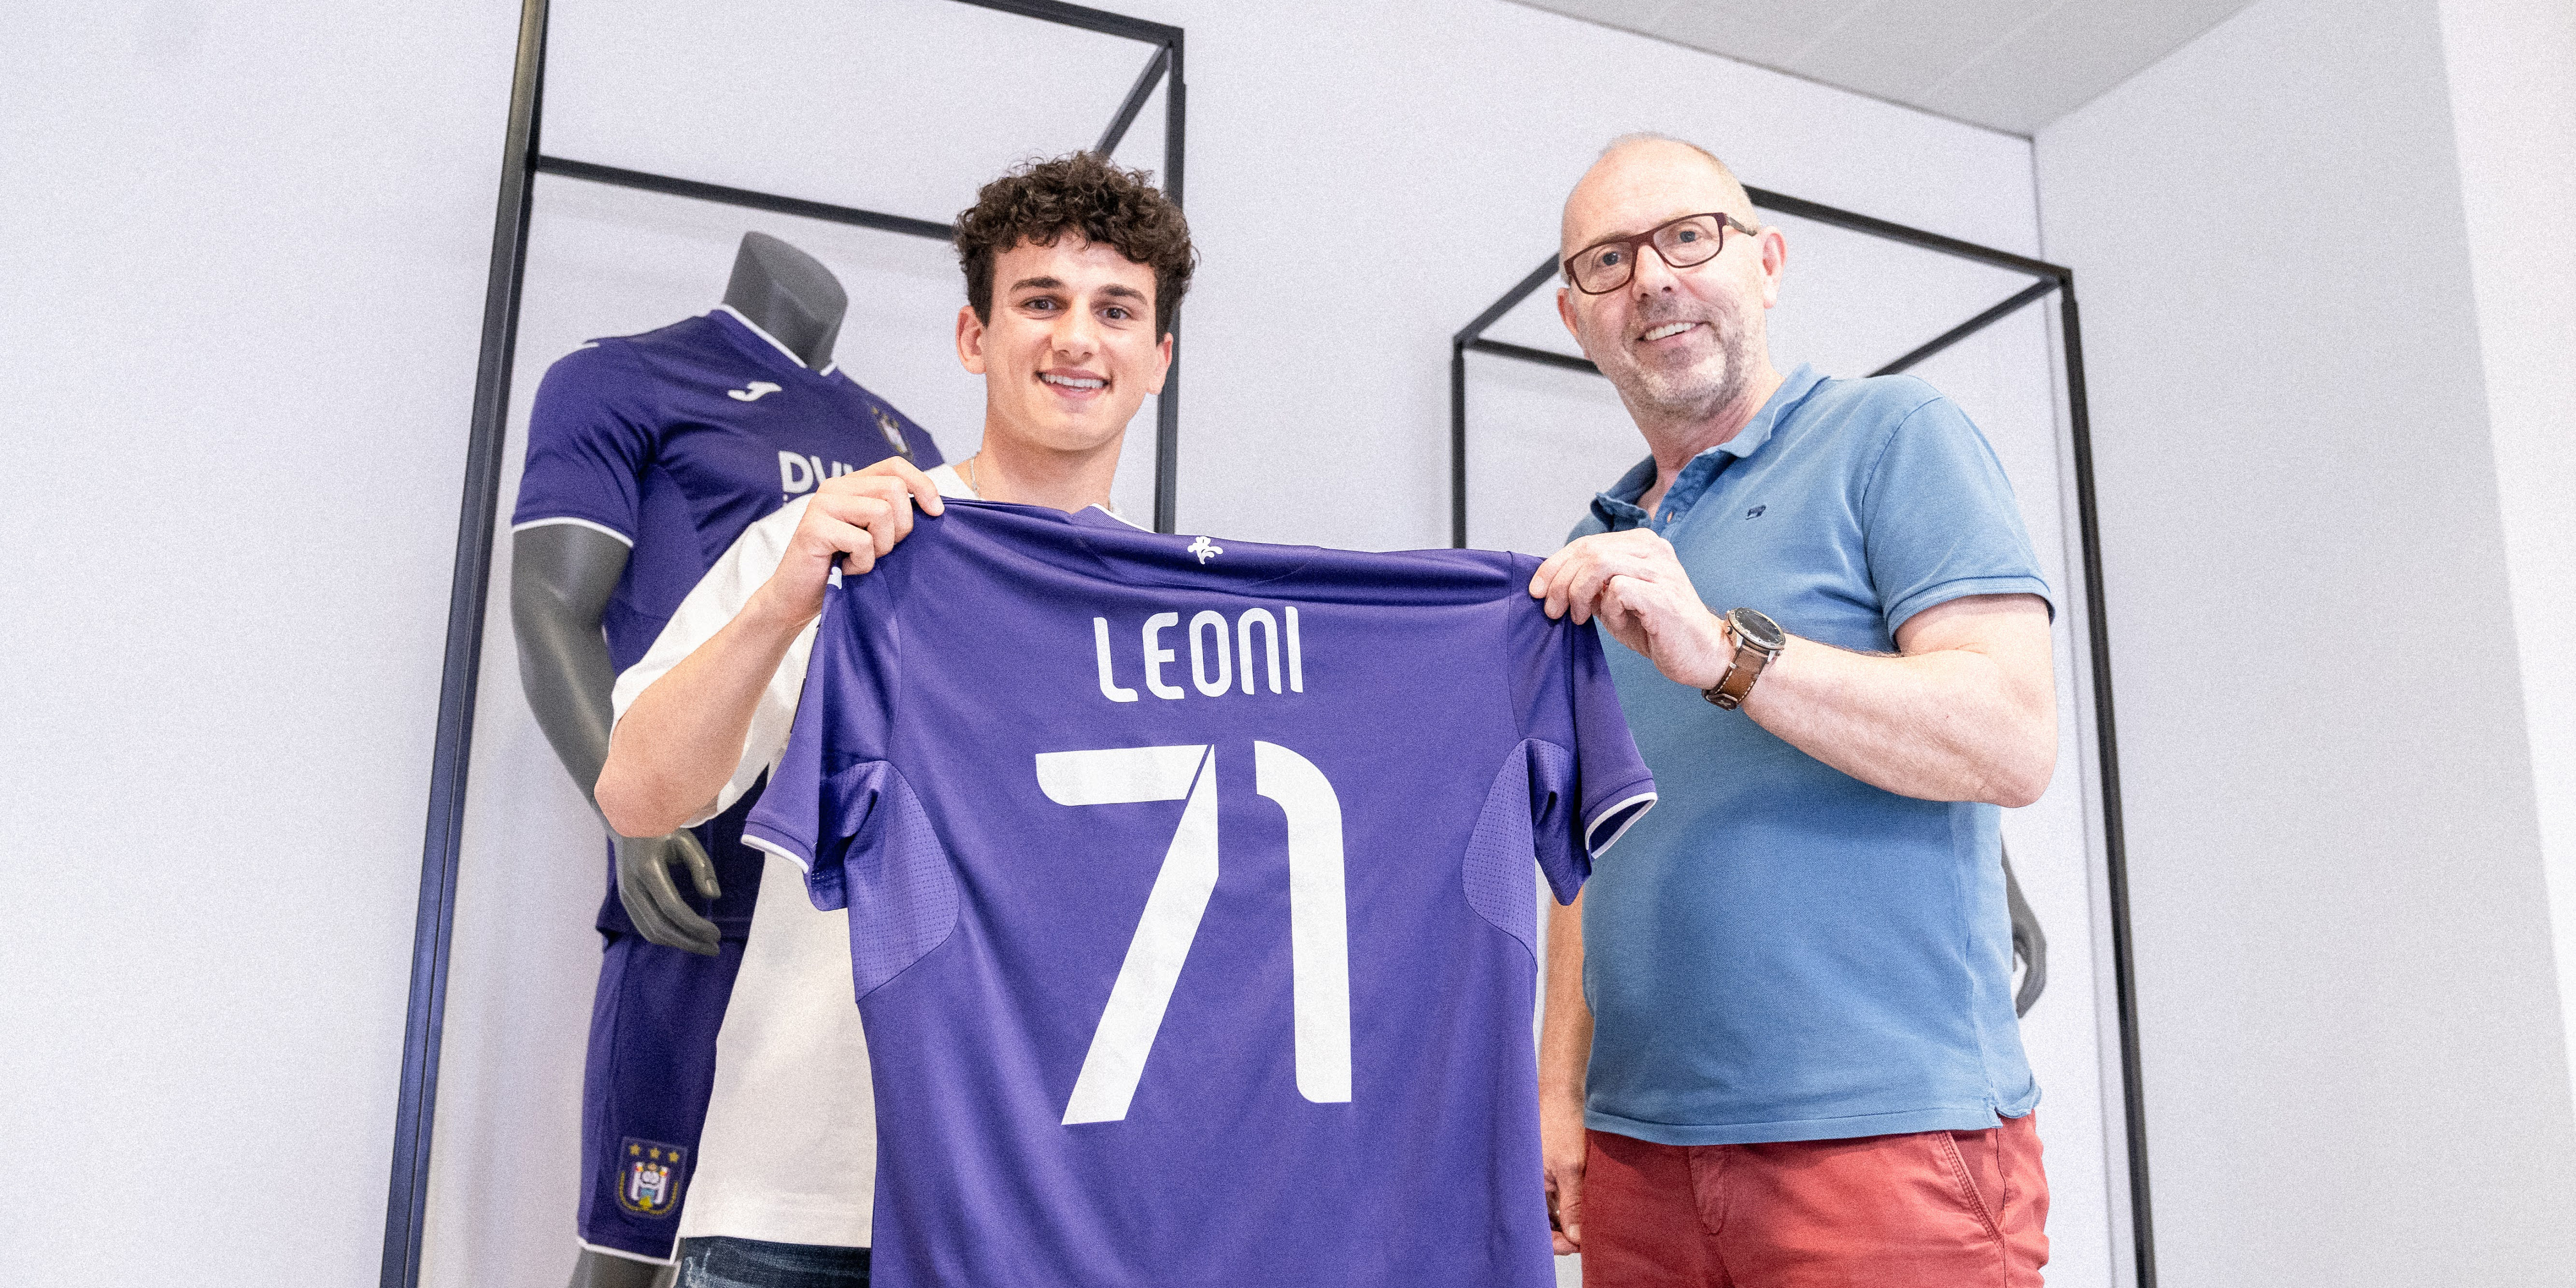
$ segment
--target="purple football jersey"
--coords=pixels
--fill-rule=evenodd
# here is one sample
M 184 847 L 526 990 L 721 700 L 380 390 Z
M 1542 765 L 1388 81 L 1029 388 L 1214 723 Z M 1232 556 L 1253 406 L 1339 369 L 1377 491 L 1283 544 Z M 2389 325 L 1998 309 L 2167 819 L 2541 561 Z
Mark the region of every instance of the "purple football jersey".
M 1538 1141 L 1533 1040 L 1538 869 L 1570 901 L 1598 855 L 1654 798 L 1591 628 L 1550 621 L 1525 591 L 1535 560 L 1474 550 L 1371 554 L 1150 534 L 1102 515 L 953 501 L 876 567 L 829 594 L 789 747 L 744 837 L 806 864 L 816 904 L 849 909 L 855 987 L 871 1049 L 880 1143 L 874 1274 L 888 1288 L 1380 1284 L 1537 1288 L 1554 1283 Z
M 813 370 L 730 309 L 720 308 L 648 333 L 593 341 L 554 363 L 539 386 L 531 417 L 527 458 L 513 518 L 514 529 L 565 521 L 599 529 L 626 542 L 634 552 L 603 618 L 613 665 L 621 671 L 642 657 L 682 598 L 745 528 L 823 480 L 899 454 L 925 469 L 943 462 L 930 435 L 836 367 Z
M 929 434 L 832 365 L 816 372 L 730 308 L 723 307 L 644 334 L 595 340 L 552 364 L 535 395 L 513 529 L 572 522 L 625 541 L 632 553 L 601 619 L 612 666 L 621 672 L 642 658 L 688 592 L 749 525 L 828 478 L 900 453 L 927 469 L 942 460 Z M 695 829 L 717 868 L 722 895 L 710 902 L 682 882 L 683 900 L 730 936 L 746 934 L 755 905 L 761 858 L 732 842 L 739 812 Z M 612 850 L 597 919 L 599 929 L 627 934 L 635 929 L 615 888 Z

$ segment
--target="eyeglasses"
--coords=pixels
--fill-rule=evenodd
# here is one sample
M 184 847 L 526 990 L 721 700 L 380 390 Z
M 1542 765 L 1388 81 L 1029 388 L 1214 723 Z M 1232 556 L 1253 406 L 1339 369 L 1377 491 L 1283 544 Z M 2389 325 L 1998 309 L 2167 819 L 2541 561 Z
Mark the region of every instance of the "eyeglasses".
M 1568 282 L 1583 293 L 1597 295 L 1620 289 L 1631 281 L 1640 248 L 1650 244 L 1669 268 L 1693 267 L 1717 256 L 1723 249 L 1727 228 L 1749 236 L 1758 231 L 1727 214 L 1713 212 L 1680 217 L 1637 235 L 1601 241 L 1565 259 L 1560 266 Z

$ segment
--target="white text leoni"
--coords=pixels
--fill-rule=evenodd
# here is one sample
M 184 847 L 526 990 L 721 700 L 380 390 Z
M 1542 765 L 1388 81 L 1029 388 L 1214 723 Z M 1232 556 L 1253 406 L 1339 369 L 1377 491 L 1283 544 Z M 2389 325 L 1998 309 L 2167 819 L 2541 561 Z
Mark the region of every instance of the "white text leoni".
M 1203 697 L 1218 697 L 1237 690 L 1246 695 L 1255 694 L 1264 679 L 1269 693 L 1303 693 L 1302 651 L 1298 609 L 1283 605 L 1280 614 L 1262 607 L 1248 608 L 1231 620 L 1215 609 L 1196 612 L 1183 630 L 1179 612 L 1159 612 L 1146 618 L 1134 638 L 1140 646 L 1141 664 L 1120 664 L 1113 655 L 1113 629 L 1107 617 L 1092 618 L 1099 689 L 1112 702 L 1140 701 L 1138 690 L 1118 683 L 1120 673 L 1141 678 L 1145 691 L 1160 699 L 1180 700 L 1193 688 Z M 1186 680 L 1188 687 L 1166 680 L 1165 667 L 1180 672 L 1178 639 L 1168 646 L 1163 640 L 1166 630 L 1185 634 L 1189 668 L 1172 679 Z

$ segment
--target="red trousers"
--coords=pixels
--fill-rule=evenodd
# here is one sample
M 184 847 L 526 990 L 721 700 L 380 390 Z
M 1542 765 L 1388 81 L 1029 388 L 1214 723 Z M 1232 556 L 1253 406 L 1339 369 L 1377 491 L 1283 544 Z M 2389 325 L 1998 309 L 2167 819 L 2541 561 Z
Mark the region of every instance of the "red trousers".
M 2048 1196 L 2034 1114 L 1987 1131 L 1937 1131 L 1846 1139 L 1746 1145 L 1668 1146 L 1598 1131 L 1590 1132 L 1578 1214 L 1585 1288 L 2037 1288 L 2048 1253 L 2044 1230 Z

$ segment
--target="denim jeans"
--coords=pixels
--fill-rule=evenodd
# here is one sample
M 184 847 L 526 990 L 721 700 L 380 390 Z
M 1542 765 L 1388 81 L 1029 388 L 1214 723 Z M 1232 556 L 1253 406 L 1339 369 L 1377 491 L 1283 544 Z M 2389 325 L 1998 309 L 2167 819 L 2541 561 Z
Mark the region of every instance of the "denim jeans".
M 680 1247 L 678 1288 L 865 1288 L 869 1284 L 869 1249 L 780 1243 L 729 1237 L 687 1238 Z

